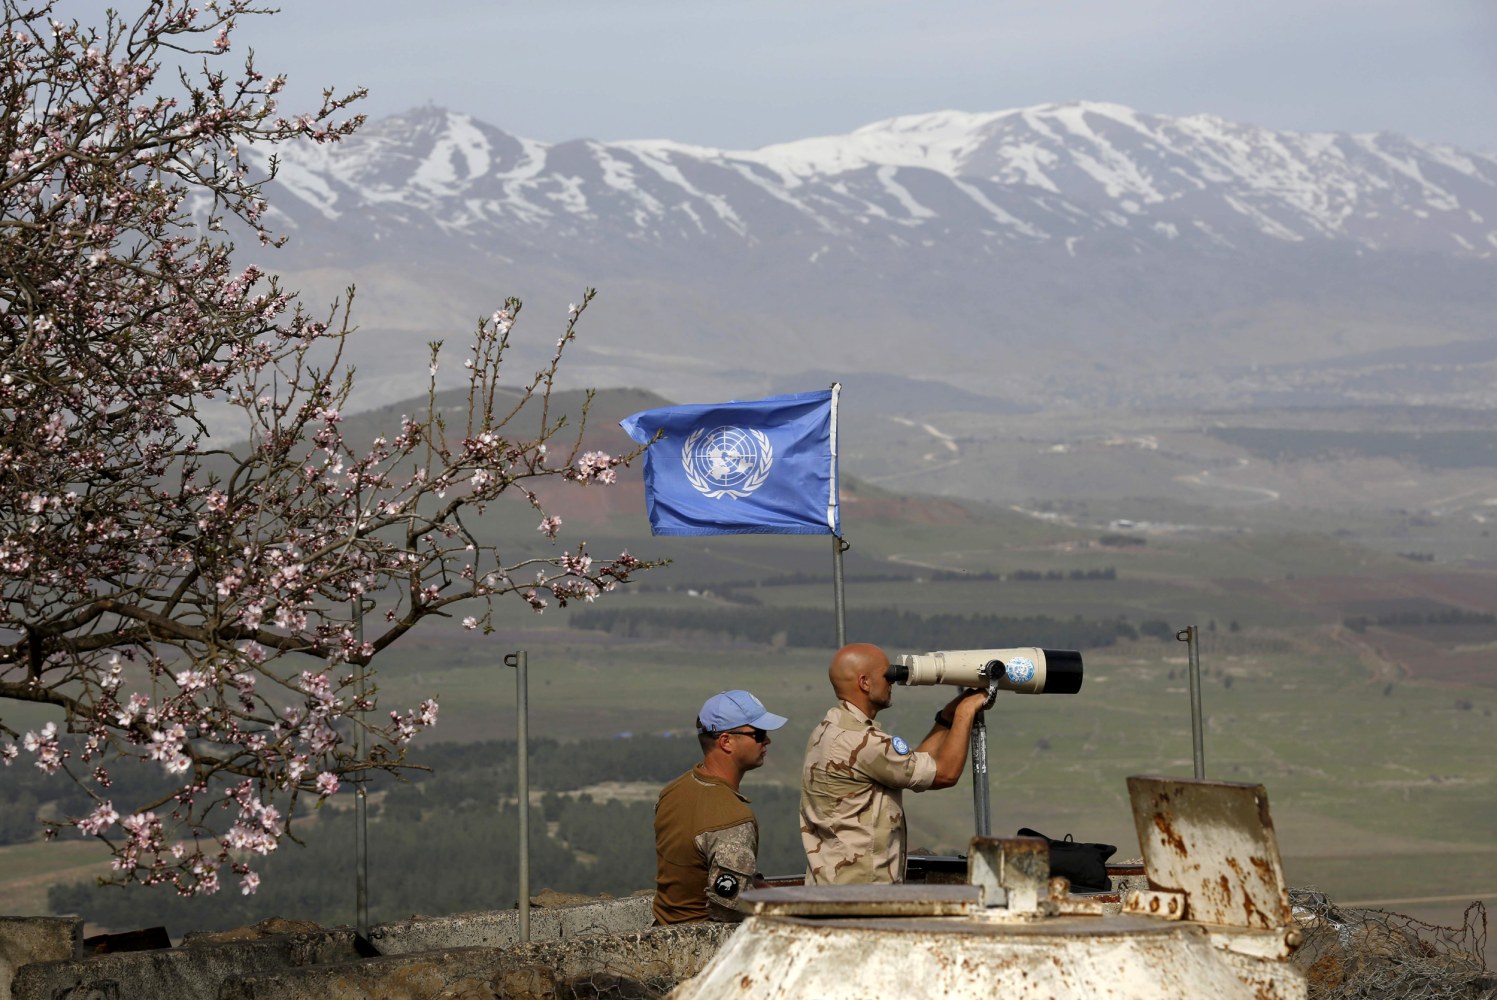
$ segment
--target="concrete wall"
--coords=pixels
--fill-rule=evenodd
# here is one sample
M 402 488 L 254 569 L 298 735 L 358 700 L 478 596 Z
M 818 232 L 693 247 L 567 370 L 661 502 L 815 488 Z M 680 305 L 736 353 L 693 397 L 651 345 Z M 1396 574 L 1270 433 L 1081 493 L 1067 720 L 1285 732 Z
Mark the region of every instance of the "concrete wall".
M 37 962 L 56 961 L 79 957 L 81 946 L 83 921 L 79 918 L 29 917 L 0 916 L 0 1000 L 12 1000 L 11 986 L 17 970 L 22 966 Z

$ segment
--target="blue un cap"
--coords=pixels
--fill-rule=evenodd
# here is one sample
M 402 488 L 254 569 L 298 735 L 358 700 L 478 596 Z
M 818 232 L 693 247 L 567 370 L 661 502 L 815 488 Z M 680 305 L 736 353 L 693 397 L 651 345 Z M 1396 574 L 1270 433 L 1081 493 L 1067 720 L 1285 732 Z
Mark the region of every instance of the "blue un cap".
M 762 703 L 749 692 L 742 690 L 730 690 L 710 697 L 703 705 L 697 721 L 699 729 L 708 733 L 722 732 L 746 725 L 769 731 L 782 727 L 788 720 L 784 717 L 767 712 Z

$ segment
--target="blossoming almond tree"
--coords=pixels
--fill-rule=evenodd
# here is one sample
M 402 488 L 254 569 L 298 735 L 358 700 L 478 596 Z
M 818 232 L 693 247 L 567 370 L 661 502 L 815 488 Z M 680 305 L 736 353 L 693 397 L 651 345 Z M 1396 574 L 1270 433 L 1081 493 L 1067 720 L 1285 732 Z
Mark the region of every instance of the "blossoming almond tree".
M 592 293 L 572 308 L 550 363 L 510 392 L 499 391 L 500 366 L 520 304 L 512 299 L 478 327 L 464 362 L 469 378 L 467 421 L 448 427 L 433 404 L 364 448 L 344 439 L 341 417 L 353 384 L 340 362 L 348 311 L 314 320 L 266 273 L 233 265 L 226 225 L 267 240 L 264 176 L 252 176 L 244 152 L 286 141 L 338 141 L 362 120 L 340 117 L 359 94 L 327 95 L 317 113 L 287 119 L 275 107 L 282 80 L 231 54 L 235 19 L 254 13 L 247 0 L 222 0 L 197 11 L 175 0 L 151 0 L 134 20 L 110 14 L 100 30 L 58 20 L 51 5 L 4 1 L 0 94 L 0 602 L 0 758 L 73 779 L 92 797 L 90 810 L 50 822 L 109 842 L 117 882 L 168 883 L 184 894 L 215 891 L 233 873 L 246 893 L 259 883 L 252 860 L 277 848 L 300 796 L 326 798 L 352 773 L 401 765 L 407 741 L 437 720 L 435 701 L 378 714 L 374 694 L 359 694 L 354 674 L 425 618 L 472 605 L 464 626 L 487 626 L 494 598 L 513 594 L 536 610 L 609 591 L 644 565 L 626 553 L 596 562 L 583 548 L 511 562 L 464 524 L 506 493 L 533 508 L 540 533 L 556 540 L 561 521 L 543 511 L 537 485 L 548 478 L 590 487 L 610 484 L 624 458 L 580 450 L 581 437 L 549 405 L 557 368 Z M 160 770 L 168 790 L 142 801 L 117 801 L 114 775 L 133 763 Z M 64 722 L 15 728 L 4 721 L 9 702 L 48 705 Z M 239 415 L 236 446 L 209 434 L 203 416 L 214 406 Z M 359 756 L 352 734 L 362 724 L 372 749 Z

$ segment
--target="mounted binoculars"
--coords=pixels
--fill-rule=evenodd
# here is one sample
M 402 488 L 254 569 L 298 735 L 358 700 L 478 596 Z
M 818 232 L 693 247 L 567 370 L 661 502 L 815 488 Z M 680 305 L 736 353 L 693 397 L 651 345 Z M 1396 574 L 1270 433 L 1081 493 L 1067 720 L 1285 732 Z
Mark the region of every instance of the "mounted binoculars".
M 1073 694 L 1080 690 L 1083 678 L 1082 656 L 1077 650 L 1048 650 L 1036 647 L 1018 647 L 995 649 L 938 651 L 920 654 L 904 654 L 897 657 L 887 670 L 886 677 L 892 683 L 914 686 L 945 684 L 977 689 L 988 688 L 1026 694 L 1055 693 Z

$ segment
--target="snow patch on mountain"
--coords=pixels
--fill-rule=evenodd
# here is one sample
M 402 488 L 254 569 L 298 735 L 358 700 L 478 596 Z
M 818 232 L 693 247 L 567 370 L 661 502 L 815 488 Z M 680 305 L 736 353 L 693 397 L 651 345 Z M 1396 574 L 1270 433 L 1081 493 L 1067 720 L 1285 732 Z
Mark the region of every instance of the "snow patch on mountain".
M 739 152 L 661 140 L 549 144 L 510 135 L 467 116 L 428 107 L 373 123 L 344 143 L 326 147 L 297 145 L 281 151 L 280 185 L 323 219 L 348 225 L 358 216 L 401 210 L 382 223 L 392 229 L 418 221 L 480 241 L 523 234 L 540 241 L 565 218 L 567 238 L 603 242 L 613 234 L 662 246 L 706 238 L 754 245 L 769 240 L 800 240 L 797 252 L 823 259 L 828 236 L 848 244 L 917 232 L 924 246 L 969 240 L 991 251 L 1051 241 L 1071 254 L 1091 252 L 1086 237 L 1111 232 L 1132 240 L 1132 252 L 1181 242 L 1242 251 L 1260 243 L 1340 242 L 1365 250 L 1396 249 L 1487 258 L 1496 244 L 1497 158 L 1393 135 L 1283 132 L 1202 114 L 1174 119 L 1104 102 L 1073 102 L 986 113 L 944 111 L 886 119 L 840 136 L 821 136 Z

